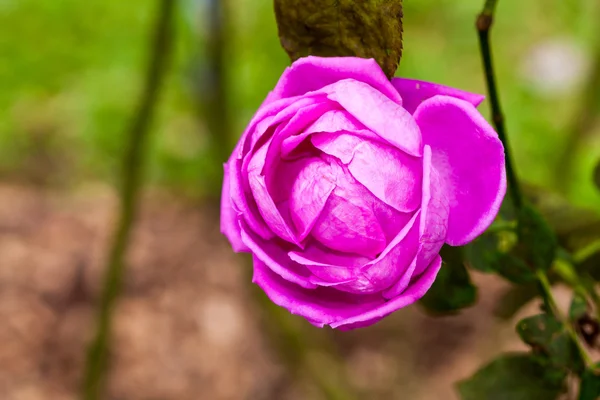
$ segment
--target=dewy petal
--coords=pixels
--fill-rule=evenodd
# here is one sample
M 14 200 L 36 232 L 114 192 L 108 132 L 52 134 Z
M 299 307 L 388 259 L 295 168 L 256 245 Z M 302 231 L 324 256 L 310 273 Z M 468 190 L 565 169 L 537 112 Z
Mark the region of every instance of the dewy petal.
M 402 107 L 372 87 L 362 82 L 346 79 L 335 84 L 328 88 L 328 98 L 335 101 L 373 132 L 392 145 L 412 156 L 420 156 L 422 152 L 422 140 L 419 129 L 412 116 Z
M 391 82 L 393 86 L 397 89 L 403 100 L 403 106 L 409 113 L 413 114 L 419 105 L 424 101 L 436 95 L 444 95 L 460 99 L 469 102 L 475 107 L 479 106 L 485 97 L 482 95 L 468 92 L 435 83 L 403 78 L 393 78 Z
M 446 243 L 456 246 L 466 244 L 482 233 L 492 222 L 497 214 L 506 191 L 506 181 L 504 149 L 494 130 L 480 114 L 473 105 L 461 100 L 446 96 L 436 96 L 423 102 L 415 113 L 415 118 L 422 132 L 425 144 L 430 145 L 432 150 L 432 164 L 440 174 L 443 190 L 449 201 L 450 211 Z
M 227 163 L 224 166 L 224 176 L 221 199 L 220 222 L 220 232 L 225 235 L 230 242 L 234 251 L 237 252 L 245 252 L 249 251 L 248 247 L 242 242 L 240 229 L 238 219 L 237 211 L 233 208 L 232 201 L 230 194 L 230 190 L 229 167 Z
M 377 198 L 401 212 L 412 212 L 420 206 L 422 171 L 421 159 L 410 156 L 388 145 L 363 139 L 350 134 L 338 133 L 321 133 L 312 135 L 311 140 L 312 144 L 322 151 L 339 159 L 347 166 L 352 176 L 363 185 Z
M 318 287 L 310 282 L 311 272 L 303 266 L 293 261 L 288 257 L 287 252 L 282 244 L 277 242 L 277 239 L 268 241 L 262 240 L 259 236 L 254 234 L 243 221 L 240 221 L 241 237 L 244 243 L 250 250 L 253 255 L 255 260 L 259 260 L 268 268 L 282 279 L 301 287 L 311 289 Z
M 429 289 L 433 283 L 442 264 L 442 258 L 437 256 L 426 269 L 422 275 L 408 285 L 408 289 L 398 296 L 366 312 L 360 312 L 356 315 L 330 324 L 332 328 L 344 328 L 349 329 L 371 325 L 386 316 L 399 309 L 412 304 L 419 300 Z
M 324 245 L 337 251 L 354 253 L 369 257 L 373 257 L 384 249 L 386 245 L 385 235 L 373 211 L 371 195 L 364 187 L 356 182 L 344 168 L 337 166 L 336 177 L 336 187 L 329 197 L 323 210 L 312 230 L 312 236 Z
M 374 309 L 384 304 L 384 300 L 379 294 L 369 295 L 359 295 L 342 292 L 333 288 L 321 287 L 312 290 L 303 288 L 283 279 L 269 268 L 259 259 L 255 257 L 253 282 L 263 289 L 267 295 L 274 303 L 287 309 L 293 314 L 299 315 L 307 319 L 313 324 L 320 327 L 327 325 L 332 325 L 337 322 L 347 320 L 357 315 L 365 314 Z
M 288 68 L 284 72 L 275 88 L 269 95 L 268 99 L 272 102 L 276 99 L 302 95 L 308 92 L 315 91 L 343 79 L 352 79 L 366 83 L 382 93 L 397 104 L 402 104 L 402 100 L 375 60 L 355 57 L 324 57 L 308 56 L 297 60 Z

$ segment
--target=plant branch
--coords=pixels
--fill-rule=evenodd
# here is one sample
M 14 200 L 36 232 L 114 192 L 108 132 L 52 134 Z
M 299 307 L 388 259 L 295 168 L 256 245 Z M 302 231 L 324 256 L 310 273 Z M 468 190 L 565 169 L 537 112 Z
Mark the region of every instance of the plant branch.
M 102 383 L 105 373 L 111 328 L 111 314 L 121 289 L 124 273 L 124 257 L 129 241 L 132 225 L 135 220 L 140 188 L 142 183 L 145 150 L 150 126 L 170 59 L 173 33 L 173 18 L 176 0 L 159 0 L 144 87 L 138 105 L 127 134 L 129 140 L 123 162 L 123 179 L 120 191 L 120 216 L 115 230 L 105 273 L 97 318 L 96 334 L 88 350 L 83 383 L 83 398 L 87 400 L 96 400 L 102 398 Z
M 492 114 L 492 119 L 500 139 L 504 145 L 505 153 L 506 170 L 509 187 L 509 191 L 514 205 L 517 210 L 521 208 L 523 201 L 521 189 L 515 171 L 509 144 L 505 128 L 505 122 L 500 103 L 496 82 L 491 48 L 490 43 L 490 32 L 493 22 L 493 14 L 498 0 L 486 0 L 483 11 L 479 15 L 476 22 L 476 25 L 479 37 L 480 50 L 486 78 L 486 82 L 488 91 Z
M 490 40 L 490 32 L 493 22 L 497 0 L 486 0 L 483 10 L 477 18 L 476 24 L 479 37 L 481 55 L 485 74 L 492 114 L 492 118 L 500 139 L 504 145 L 505 151 L 507 179 L 512 200 L 517 211 L 522 210 L 524 203 L 521 190 L 514 167 L 507 135 L 498 92 L 496 82 Z M 549 312 L 553 313 L 557 319 L 561 321 L 573 342 L 574 342 L 587 366 L 592 365 L 589 355 L 583 347 L 570 323 L 564 321 L 560 316 L 558 308 L 552 292 L 550 283 L 546 271 L 536 266 L 536 274 L 540 289 L 540 294 Z M 520 219 L 516 222 L 520 225 L 524 221 Z

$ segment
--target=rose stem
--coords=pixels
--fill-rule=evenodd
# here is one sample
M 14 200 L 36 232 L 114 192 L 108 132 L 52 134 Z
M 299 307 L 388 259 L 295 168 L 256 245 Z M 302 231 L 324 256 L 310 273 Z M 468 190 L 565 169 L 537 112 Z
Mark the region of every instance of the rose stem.
M 138 204 L 139 193 L 143 178 L 143 170 L 145 151 L 150 126 L 170 59 L 173 33 L 173 18 L 176 0 L 159 0 L 147 68 L 144 87 L 139 99 L 137 110 L 132 119 L 127 136 L 129 137 L 122 167 L 123 180 L 120 190 L 120 214 L 115 230 L 105 272 L 96 324 L 96 333 L 88 349 L 83 382 L 83 398 L 87 400 L 96 400 L 102 398 L 102 383 L 105 372 L 111 326 L 111 314 L 121 289 L 125 266 L 123 259 L 128 243 Z
M 492 118 L 500 139 L 504 145 L 505 151 L 507 179 L 512 200 L 518 215 L 523 203 L 522 193 L 519 184 L 513 164 L 502 112 L 496 84 L 490 41 L 490 31 L 493 23 L 494 13 L 498 0 L 486 0 L 482 12 L 477 16 L 476 25 L 479 37 L 480 48 L 485 74 L 492 114 Z M 538 280 L 541 296 L 550 312 L 561 321 L 569 335 L 577 347 L 580 353 L 582 358 L 588 366 L 592 365 L 588 354 L 579 341 L 575 332 L 568 322 L 564 321 L 560 317 L 546 272 L 539 268 L 536 272 Z
M 480 49 L 485 72 L 487 86 L 492 114 L 492 119 L 499 137 L 503 144 L 505 149 L 506 170 L 509 188 L 514 206 L 517 210 L 521 208 L 522 204 L 522 194 L 514 167 L 508 139 L 506 134 L 504 117 L 501 108 L 498 91 L 497 90 L 492 54 L 490 43 L 490 30 L 493 23 L 493 14 L 498 0 L 486 0 L 483 11 L 479 15 L 477 19 L 476 24 L 479 36 Z

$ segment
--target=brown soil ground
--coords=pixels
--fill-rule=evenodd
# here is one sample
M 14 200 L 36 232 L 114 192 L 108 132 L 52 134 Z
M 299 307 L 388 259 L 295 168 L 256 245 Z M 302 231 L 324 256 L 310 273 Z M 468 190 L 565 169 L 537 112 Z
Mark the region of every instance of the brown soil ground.
M 475 276 L 481 292 L 478 305 L 456 316 L 440 318 L 427 317 L 415 306 L 400 311 L 373 327 L 347 332 L 320 330 L 295 317 L 264 306 L 264 296 L 251 284 L 244 257 L 233 254 L 218 228 L 218 209 L 195 205 L 162 193 L 147 194 L 129 254 L 125 290 L 116 311 L 106 400 L 278 400 L 342 398 L 368 399 L 455 400 L 454 382 L 468 376 L 500 350 L 520 348 L 512 329 L 514 322 L 497 322 L 491 312 L 505 284 L 489 276 Z M 116 199 L 112 190 L 103 185 L 87 186 L 65 195 L 28 187 L 0 185 L 0 378 L 0 400 L 76 400 L 86 347 L 94 328 L 94 306 L 99 291 L 103 262 L 116 208 Z M 282 339 L 288 330 L 301 339 L 293 346 Z

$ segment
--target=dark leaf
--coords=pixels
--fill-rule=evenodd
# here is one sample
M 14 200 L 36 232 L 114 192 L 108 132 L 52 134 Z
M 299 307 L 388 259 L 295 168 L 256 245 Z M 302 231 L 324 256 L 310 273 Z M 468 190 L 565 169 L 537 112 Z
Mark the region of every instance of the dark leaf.
M 555 257 L 558 245 L 556 236 L 544 218 L 533 206 L 526 205 L 519 211 L 518 218 L 519 222 L 518 229 L 518 239 L 519 241 L 517 251 L 523 258 L 526 263 L 536 269 L 547 270 L 550 268 Z
M 578 400 L 596 400 L 600 399 L 600 373 L 596 372 L 596 373 L 588 369 L 583 375 Z
M 576 293 L 573 298 L 570 307 L 569 313 L 569 317 L 572 322 L 576 322 L 587 314 L 588 310 L 588 306 L 587 301 L 584 297 Z
M 474 269 L 479 271 L 488 273 L 490 272 L 494 272 L 498 261 L 498 252 L 499 244 L 497 235 L 490 233 L 485 233 L 474 241 L 464 247 L 465 258 L 469 266 Z
M 577 347 L 565 330 L 563 325 L 553 316 L 549 314 L 541 314 L 535 316 L 529 317 L 522 320 L 517 324 L 517 332 L 524 342 L 531 346 L 534 353 L 542 355 L 548 359 L 548 363 L 558 368 L 566 368 L 572 371 L 581 372 L 584 366 Z
M 462 400 L 554 400 L 561 394 L 564 388 L 564 380 L 567 374 L 560 370 L 544 365 L 532 355 L 523 353 L 515 353 L 503 355 L 486 366 L 469 379 L 459 382 L 458 389 Z
M 389 79 L 395 74 L 402 54 L 402 0 L 274 0 L 275 12 L 281 44 L 293 61 L 304 56 L 312 55 L 328 57 L 337 56 L 353 56 L 376 59 Z
M 535 274 L 529 266 L 522 260 L 513 254 L 507 253 L 498 253 L 497 261 L 495 267 L 495 269 L 498 274 L 511 282 L 518 284 L 524 284 L 532 282 L 537 279 Z
M 430 289 L 420 301 L 420 303 L 430 314 L 447 314 L 454 313 L 462 309 L 470 306 L 474 304 L 477 298 L 477 289 L 472 283 L 468 272 L 464 264 L 462 248 L 456 247 L 444 246 L 441 252 L 444 263 L 434 283 Z

